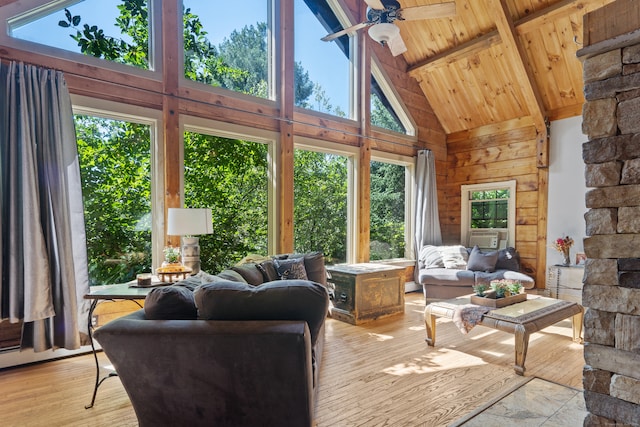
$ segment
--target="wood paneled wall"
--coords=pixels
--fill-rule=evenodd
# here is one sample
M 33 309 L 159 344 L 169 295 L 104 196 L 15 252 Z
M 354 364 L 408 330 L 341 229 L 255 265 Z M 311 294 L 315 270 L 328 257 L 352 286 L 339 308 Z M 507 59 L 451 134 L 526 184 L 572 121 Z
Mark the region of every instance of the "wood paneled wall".
M 536 287 L 544 288 L 545 270 L 545 252 L 547 180 L 547 169 L 537 167 L 536 131 L 532 122 L 527 119 L 518 119 L 513 121 L 449 135 L 447 144 L 446 183 L 441 189 L 444 194 L 444 203 L 440 205 L 443 237 L 446 244 L 459 244 L 461 237 L 461 185 L 511 180 L 516 180 L 516 231 L 515 246 L 521 254 L 523 271 L 536 279 Z

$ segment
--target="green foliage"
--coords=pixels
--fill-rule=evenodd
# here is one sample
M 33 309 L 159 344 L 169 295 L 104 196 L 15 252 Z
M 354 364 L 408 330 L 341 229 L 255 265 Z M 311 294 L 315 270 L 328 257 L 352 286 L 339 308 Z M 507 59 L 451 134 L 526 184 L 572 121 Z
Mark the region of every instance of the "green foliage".
M 91 285 L 124 282 L 133 279 L 138 272 L 150 271 L 151 265 L 151 201 L 150 130 L 148 126 L 84 116 L 76 116 L 75 121 L 84 200 L 86 235 Z
M 347 216 L 347 159 L 341 156 L 297 149 L 294 154 L 294 239 L 295 252 L 322 251 L 329 263 L 345 262 L 346 258 Z
M 267 255 L 268 210 L 267 206 L 268 180 L 267 145 L 252 142 L 187 132 L 184 137 L 185 167 L 184 177 L 185 204 L 189 207 L 207 207 L 212 209 L 213 223 L 213 234 L 200 236 L 201 269 L 211 272 L 218 272 L 239 260 L 249 253 Z
M 372 92 L 371 97 L 371 115 L 370 120 L 371 124 L 380 127 L 400 133 L 406 133 L 406 131 L 395 115 L 387 108 L 375 92 Z
M 405 166 L 388 163 L 371 161 L 370 204 L 370 259 L 375 260 L 405 257 Z
M 76 41 L 83 54 L 97 57 L 142 68 L 149 68 L 149 58 L 148 54 L 149 40 L 149 27 L 147 6 L 145 0 L 128 0 L 117 6 L 120 11 L 120 15 L 116 20 L 116 26 L 121 29 L 121 36 L 128 36 L 132 42 L 126 42 L 122 38 L 106 35 L 103 30 L 94 25 L 85 24 L 79 29 L 82 18 L 78 15 L 73 15 L 68 8 L 64 9 L 64 19 L 58 22 L 59 27 L 76 29 L 75 33 L 69 36 Z

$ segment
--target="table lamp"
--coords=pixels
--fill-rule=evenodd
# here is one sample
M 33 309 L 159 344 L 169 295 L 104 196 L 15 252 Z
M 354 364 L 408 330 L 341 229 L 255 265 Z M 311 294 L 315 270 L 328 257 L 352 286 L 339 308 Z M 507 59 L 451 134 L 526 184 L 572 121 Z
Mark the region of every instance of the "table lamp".
M 208 234 L 212 234 L 212 210 L 208 208 L 169 208 L 167 222 L 167 235 L 177 235 L 182 237 L 182 264 L 192 269 L 192 274 L 197 274 L 200 270 L 200 254 L 199 239 L 196 235 Z

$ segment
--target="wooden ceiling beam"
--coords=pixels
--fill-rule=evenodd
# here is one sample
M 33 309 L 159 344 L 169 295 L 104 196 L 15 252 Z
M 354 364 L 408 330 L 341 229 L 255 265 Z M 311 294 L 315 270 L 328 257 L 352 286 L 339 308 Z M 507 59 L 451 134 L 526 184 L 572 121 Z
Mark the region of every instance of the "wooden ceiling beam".
M 527 16 L 515 22 L 514 25 L 518 34 L 523 34 L 538 28 L 546 23 L 553 22 L 565 16 L 582 11 L 587 12 L 594 10 L 612 2 L 616 0 L 563 0 Z M 498 31 L 494 30 L 481 36 L 466 42 L 454 48 L 442 52 L 408 67 L 407 71 L 414 77 L 418 76 L 418 72 L 428 69 L 447 65 L 489 48 L 501 42 L 501 39 Z
M 531 14 L 517 21 L 516 28 L 519 34 L 523 34 L 530 31 L 538 29 L 542 25 L 551 23 L 565 16 L 575 13 L 586 13 L 599 8 L 616 0 L 563 0 L 559 2 Z
M 425 60 L 408 67 L 407 71 L 412 77 L 417 78 L 421 71 L 426 68 L 433 68 L 445 66 L 490 48 L 502 42 L 499 33 L 494 30 L 460 45 L 450 50 L 444 51 Z
M 540 91 L 535 81 L 534 73 L 527 60 L 526 51 L 519 41 L 516 30 L 515 24 L 510 14 L 505 0 L 488 0 L 488 12 L 495 17 L 497 29 L 502 39 L 505 57 L 510 63 L 522 92 L 528 110 L 533 120 L 537 133 L 537 159 L 538 167 L 548 167 L 548 124 L 546 111 Z

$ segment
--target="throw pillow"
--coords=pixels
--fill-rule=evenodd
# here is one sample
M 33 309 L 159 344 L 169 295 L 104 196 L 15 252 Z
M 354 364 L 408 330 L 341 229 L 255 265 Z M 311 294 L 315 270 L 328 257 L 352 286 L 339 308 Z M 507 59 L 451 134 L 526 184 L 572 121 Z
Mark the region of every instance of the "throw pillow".
M 519 254 L 516 249 L 512 247 L 507 247 L 509 248 L 502 249 L 498 251 L 498 259 L 496 265 L 496 269 L 502 269 L 515 271 L 520 272 L 520 258 Z
M 278 274 L 275 267 L 274 260 L 270 259 L 257 264 L 257 268 L 261 271 L 264 279 L 263 282 L 269 282 L 278 279 Z
M 245 281 L 251 285 L 256 286 L 262 284 L 264 281 L 264 277 L 261 271 L 255 263 L 247 263 L 239 265 L 233 266 L 230 268 L 241 275 Z
M 420 251 L 419 256 L 419 264 L 420 268 L 443 268 L 444 264 L 442 255 L 437 246 L 428 245 L 423 247 Z
M 184 286 L 173 285 L 173 286 L 156 287 L 151 290 L 146 297 L 144 305 L 144 311 L 146 319 L 155 320 L 176 320 L 197 319 L 197 310 L 193 292 Z
M 194 292 L 195 301 L 199 311 L 199 318 L 206 320 L 303 320 L 307 322 L 311 336 L 312 345 L 315 345 L 318 336 L 322 329 L 329 305 L 329 300 L 326 288 L 318 283 L 305 280 L 293 280 L 285 281 L 278 280 L 255 287 L 241 283 L 228 281 L 224 281 L 203 285 Z
M 481 252 L 481 251 L 477 245 L 471 250 L 467 264 L 467 270 L 476 271 L 491 272 L 495 271 L 496 264 L 498 257 L 498 252 L 494 251 L 486 253 Z
M 304 258 L 291 258 L 282 260 L 278 259 L 274 259 L 274 264 L 276 268 L 277 273 L 281 280 L 288 280 L 293 279 L 308 280 L 304 263 Z
M 467 260 L 469 255 L 465 247 L 461 245 L 455 245 L 453 246 L 439 246 L 438 249 L 442 256 L 443 263 L 445 268 L 454 269 L 465 269 L 467 265 Z

